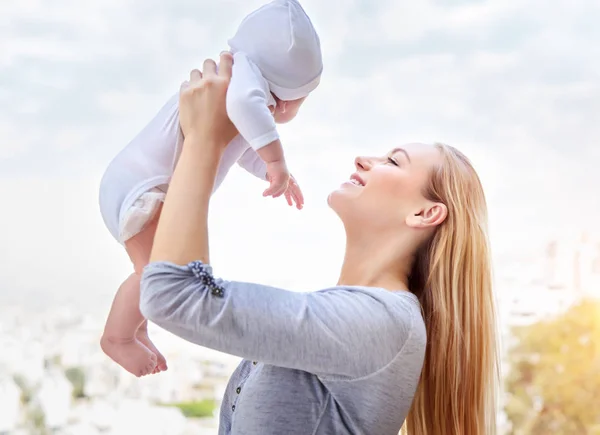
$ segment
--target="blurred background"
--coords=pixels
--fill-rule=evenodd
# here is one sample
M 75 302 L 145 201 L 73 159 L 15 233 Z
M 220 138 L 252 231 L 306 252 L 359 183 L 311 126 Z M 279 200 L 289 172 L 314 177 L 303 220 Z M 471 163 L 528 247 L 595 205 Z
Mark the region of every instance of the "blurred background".
M 217 275 L 307 291 L 335 284 L 344 249 L 342 226 L 326 206 L 327 194 L 352 174 L 355 155 L 382 153 L 401 143 L 442 141 L 458 147 L 473 160 L 487 191 L 503 346 L 503 389 L 500 413 L 501 434 L 600 434 L 600 205 L 598 190 L 600 179 L 600 2 L 594 0 L 423 0 L 415 2 L 392 0 L 306 0 L 302 1 L 321 36 L 325 66 L 321 86 L 306 102 L 296 120 L 280 129 L 291 169 L 304 191 L 307 206 L 301 213 L 279 200 L 261 198 L 264 185 L 240 169 L 234 168 L 214 199 L 211 220 L 212 261 Z M 267 0 L 21 0 L 0 2 L 0 381 L 0 434 L 135 434 L 157 435 L 216 434 L 219 400 L 238 359 L 192 345 L 151 326 L 151 336 L 169 360 L 169 372 L 137 380 L 119 368 L 100 352 L 99 337 L 115 290 L 132 269 L 126 254 L 104 228 L 97 205 L 99 179 L 110 160 L 157 112 L 193 68 L 223 50 L 243 17 Z

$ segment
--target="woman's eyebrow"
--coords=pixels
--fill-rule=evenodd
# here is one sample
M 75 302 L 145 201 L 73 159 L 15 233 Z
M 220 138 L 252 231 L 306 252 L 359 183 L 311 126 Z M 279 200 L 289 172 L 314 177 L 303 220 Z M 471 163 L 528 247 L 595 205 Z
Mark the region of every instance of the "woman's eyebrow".
M 392 155 L 397 153 L 400 152 L 404 154 L 409 163 L 412 163 L 409 155 L 406 150 L 400 147 L 399 147 L 392 149 Z

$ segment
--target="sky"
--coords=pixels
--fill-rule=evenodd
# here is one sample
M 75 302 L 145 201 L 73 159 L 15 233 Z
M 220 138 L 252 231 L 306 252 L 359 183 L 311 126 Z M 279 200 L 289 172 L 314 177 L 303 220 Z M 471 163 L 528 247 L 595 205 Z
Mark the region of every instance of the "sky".
M 213 199 L 211 222 L 211 254 L 216 273 L 227 278 L 255 281 L 305 291 L 335 284 L 344 249 L 344 235 L 337 217 L 326 207 L 327 194 L 352 174 L 354 156 L 380 154 L 404 142 L 446 142 L 459 148 L 471 158 L 483 181 L 489 203 L 491 236 L 498 268 L 558 235 L 575 234 L 583 227 L 593 232 L 600 217 L 599 183 L 600 139 L 600 3 L 596 0 L 422 0 L 415 2 L 352 0 L 303 0 L 303 4 L 320 34 L 325 67 L 320 87 L 307 100 L 296 120 L 280 129 L 290 168 L 305 192 L 306 207 L 302 212 L 287 207 L 284 200 L 262 199 L 263 183 L 235 168 Z M 0 1 L 0 198 L 4 199 L 0 219 L 0 300 L 18 300 L 24 303 L 59 304 L 65 302 L 92 303 L 94 308 L 107 307 L 118 285 L 132 270 L 126 255 L 104 227 L 97 205 L 99 180 L 108 163 L 150 119 L 205 57 L 217 57 L 243 17 L 261 4 L 263 0 L 52 0 Z

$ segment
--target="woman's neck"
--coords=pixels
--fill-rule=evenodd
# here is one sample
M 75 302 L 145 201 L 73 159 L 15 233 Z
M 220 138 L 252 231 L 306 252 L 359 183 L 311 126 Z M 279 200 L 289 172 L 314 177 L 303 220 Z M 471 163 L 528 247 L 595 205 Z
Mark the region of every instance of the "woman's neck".
M 408 281 L 412 260 L 412 255 L 401 251 L 398 247 L 403 245 L 401 240 L 374 238 L 352 239 L 348 237 L 344 259 L 338 285 L 344 285 L 378 287 L 390 290 L 408 290 Z M 407 242 L 404 246 L 411 246 Z

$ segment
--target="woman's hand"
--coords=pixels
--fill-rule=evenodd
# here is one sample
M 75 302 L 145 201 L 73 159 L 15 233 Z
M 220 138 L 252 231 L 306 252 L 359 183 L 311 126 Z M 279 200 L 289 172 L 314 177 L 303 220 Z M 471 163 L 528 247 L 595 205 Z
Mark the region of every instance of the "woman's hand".
M 214 147 L 220 151 L 237 135 L 237 131 L 229 119 L 226 109 L 226 95 L 232 72 L 233 56 L 228 52 L 222 52 L 220 56 L 220 64 L 218 72 L 216 63 L 211 58 L 204 61 L 202 72 L 196 69 L 192 70 L 190 74 L 190 80 L 185 82 L 181 85 L 179 108 L 180 124 L 184 137 L 196 137 L 193 142 L 203 147 Z

